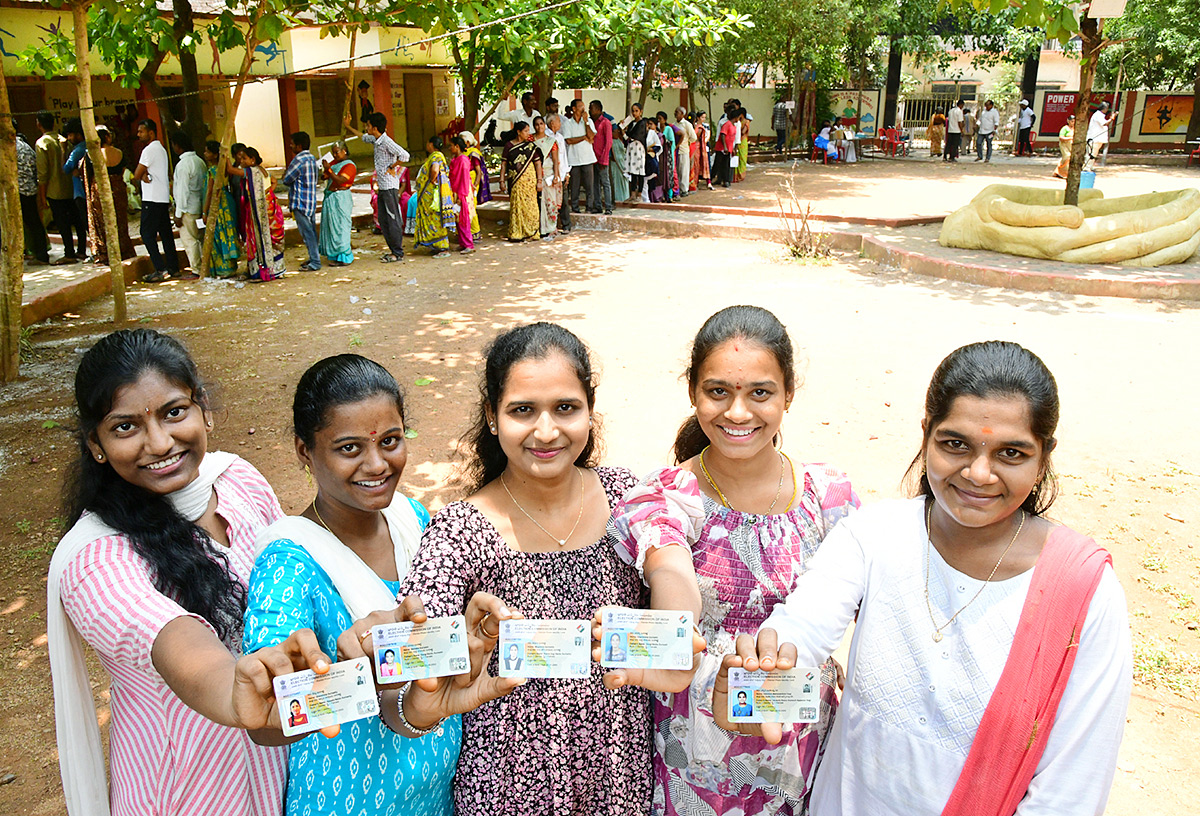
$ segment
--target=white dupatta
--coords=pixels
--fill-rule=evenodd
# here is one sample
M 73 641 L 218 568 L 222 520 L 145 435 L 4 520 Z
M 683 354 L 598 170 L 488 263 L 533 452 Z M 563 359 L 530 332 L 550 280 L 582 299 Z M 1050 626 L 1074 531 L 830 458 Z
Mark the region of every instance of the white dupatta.
M 123 535 L 102 522 L 95 514 L 85 513 L 59 542 L 50 562 L 47 586 L 48 643 L 54 693 L 56 734 L 65 799 L 69 816 L 110 816 L 109 795 L 99 728 L 84 653 L 83 640 L 67 614 L 61 600 L 61 585 L 66 569 L 87 545 L 101 538 Z M 197 478 L 184 488 L 167 497 L 181 514 L 193 521 L 199 520 L 209 505 L 215 480 L 238 458 L 233 453 L 209 452 L 201 462 Z
M 395 596 L 378 575 L 349 548 L 323 526 L 300 516 L 289 516 L 277 521 L 260 533 L 255 543 L 255 560 L 273 542 L 286 539 L 305 549 L 330 579 L 354 620 L 362 619 L 373 611 L 394 609 L 397 605 Z M 398 578 L 403 580 L 418 549 L 422 531 L 420 520 L 408 499 L 397 492 L 390 506 L 383 510 L 392 541 Z

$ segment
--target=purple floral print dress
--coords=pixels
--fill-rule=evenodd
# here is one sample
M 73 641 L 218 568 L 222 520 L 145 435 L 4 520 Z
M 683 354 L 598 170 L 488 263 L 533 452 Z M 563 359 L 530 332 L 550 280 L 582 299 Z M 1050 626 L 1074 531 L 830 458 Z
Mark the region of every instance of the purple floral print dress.
M 656 471 L 631 490 L 613 513 L 609 531 L 619 540 L 618 553 L 641 572 L 647 552 L 656 547 L 678 544 L 690 549 L 703 601 L 699 627 L 708 645 L 690 689 L 680 694 L 655 694 L 655 737 L 653 813 L 657 816 L 754 816 L 758 814 L 805 815 L 817 766 L 837 707 L 832 663 L 823 665 L 819 722 L 785 728 L 783 741 L 774 747 L 761 738 L 731 734 L 717 726 L 712 715 L 713 685 L 724 655 L 734 651 L 737 634 L 754 634 L 776 605 L 784 601 L 830 528 L 860 504 L 846 475 L 824 465 L 812 464 L 797 469 L 798 492 L 794 506 L 778 515 L 749 514 L 727 508 L 702 493 L 695 475 L 676 466 Z
M 648 816 L 652 797 L 650 692 L 634 687 L 604 689 L 600 666 L 592 662 L 589 680 L 532 679 L 507 695 L 462 716 L 462 748 L 454 786 L 455 812 L 462 816 Z M 527 554 L 510 548 L 485 516 L 469 502 L 451 503 L 436 514 L 424 532 L 420 550 L 400 590 L 400 595 L 420 594 L 431 617 L 461 614 L 475 591 L 488 591 L 529 618 L 590 619 L 601 606 L 616 605 L 637 608 L 647 606 L 648 594 L 636 570 L 619 557 L 611 534 L 582 549 Z M 626 469 L 599 467 L 595 469 L 612 508 L 637 479 Z M 488 671 L 497 675 L 497 658 L 493 654 Z

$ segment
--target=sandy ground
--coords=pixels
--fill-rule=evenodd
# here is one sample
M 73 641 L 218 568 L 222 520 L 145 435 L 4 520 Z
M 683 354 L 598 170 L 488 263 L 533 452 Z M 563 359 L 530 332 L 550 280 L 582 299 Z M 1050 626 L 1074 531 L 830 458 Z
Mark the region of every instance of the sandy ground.
M 133 287 L 129 298 L 133 325 L 150 325 L 181 337 L 216 384 L 219 407 L 212 446 L 241 453 L 266 473 L 290 512 L 310 499 L 288 434 L 291 393 L 302 370 L 321 356 L 355 350 L 386 364 L 407 388 L 413 428 L 405 488 L 434 509 L 452 497 L 453 451 L 476 400 L 479 350 L 499 330 L 531 319 L 560 321 L 589 342 L 602 369 L 598 408 L 604 417 L 608 460 L 643 472 L 667 462 L 674 431 L 689 409 L 681 375 L 690 338 L 706 316 L 726 305 L 749 302 L 770 307 L 786 322 L 800 351 L 805 384 L 785 423 L 786 447 L 796 459 L 831 462 L 850 473 L 864 502 L 900 494 L 900 478 L 918 446 L 923 393 L 934 367 L 953 347 L 991 337 L 1019 341 L 1042 356 L 1058 378 L 1064 406 L 1055 461 L 1063 491 L 1053 514 L 1110 547 L 1129 602 L 1140 668 L 1109 814 L 1193 814 L 1200 792 L 1197 687 L 1200 643 L 1193 600 L 1200 582 L 1194 539 L 1200 516 L 1200 439 L 1192 429 L 1200 375 L 1192 345 L 1200 334 L 1200 306 L 1023 293 L 903 276 L 852 256 L 813 266 L 790 261 L 773 244 L 706 239 L 664 239 L 578 233 L 550 244 L 510 246 L 489 238 L 473 257 L 379 265 L 380 239 L 362 238 L 365 249 L 356 265 L 244 288 L 220 281 Z M 45 570 L 62 521 L 57 499 L 72 456 L 70 386 L 79 354 L 109 328 L 110 303 L 100 299 L 75 314 L 37 326 L 24 380 L 0 390 L 0 556 L 9 566 L 0 585 L 0 636 L 9 681 L 0 686 L 0 773 L 14 773 L 16 780 L 0 788 L 0 813 L 63 814 L 45 642 Z M 107 677 L 93 665 L 100 716 L 107 721 Z

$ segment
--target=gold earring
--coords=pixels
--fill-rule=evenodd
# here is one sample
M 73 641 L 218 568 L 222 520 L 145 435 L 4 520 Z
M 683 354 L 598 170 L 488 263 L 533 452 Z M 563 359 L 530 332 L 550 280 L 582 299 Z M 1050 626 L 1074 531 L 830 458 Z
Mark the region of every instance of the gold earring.
M 306 476 L 309 486 L 312 487 L 314 483 L 313 477 L 309 466 L 306 464 L 304 467 L 304 472 Z

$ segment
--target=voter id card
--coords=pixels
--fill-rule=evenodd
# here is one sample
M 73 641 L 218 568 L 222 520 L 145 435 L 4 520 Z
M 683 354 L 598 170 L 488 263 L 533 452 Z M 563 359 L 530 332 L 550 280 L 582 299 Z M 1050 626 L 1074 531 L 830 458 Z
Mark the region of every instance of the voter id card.
M 275 677 L 273 683 L 284 735 L 288 737 L 307 733 L 323 728 L 377 715 L 379 711 L 375 687 L 371 677 L 371 662 L 366 656 L 336 663 L 324 674 L 319 675 L 310 670 Z
M 689 669 L 693 666 L 693 614 L 689 611 L 641 610 L 617 608 L 601 609 L 601 665 L 608 668 Z
M 500 621 L 499 672 L 500 677 L 587 679 L 590 675 L 591 621 L 581 620 L 518 619 Z
M 750 671 L 740 668 L 729 669 L 728 716 L 732 723 L 812 723 L 818 720 L 820 697 L 820 669 L 816 667 L 800 667 L 785 671 Z
M 431 618 L 421 625 L 410 622 L 386 624 L 373 627 L 371 631 L 376 675 L 381 685 L 434 677 L 440 677 L 467 673 L 470 667 L 465 618 L 461 615 L 442 618 Z

